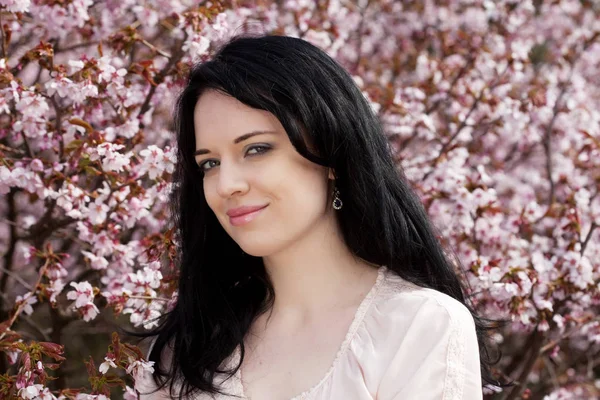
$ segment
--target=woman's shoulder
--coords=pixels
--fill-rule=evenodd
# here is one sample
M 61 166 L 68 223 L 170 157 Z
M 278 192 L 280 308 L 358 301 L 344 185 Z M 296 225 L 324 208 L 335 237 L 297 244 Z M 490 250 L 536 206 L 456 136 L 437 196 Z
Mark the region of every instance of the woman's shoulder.
M 377 384 L 377 393 L 383 398 L 458 398 L 481 399 L 479 351 L 474 320 L 468 308 L 458 300 L 437 290 L 421 287 L 405 280 L 392 271 L 386 271 L 385 279 L 371 312 L 368 330 L 372 346 L 378 350 L 368 363 L 377 366 L 377 372 L 380 379 Z
M 434 289 L 419 286 L 402 278 L 393 271 L 386 268 L 383 283 L 375 302 L 375 307 L 382 318 L 391 322 L 405 323 L 410 321 L 412 325 L 419 322 L 428 326 L 437 325 L 453 326 L 460 324 L 474 325 L 472 314 L 463 303 L 447 294 Z

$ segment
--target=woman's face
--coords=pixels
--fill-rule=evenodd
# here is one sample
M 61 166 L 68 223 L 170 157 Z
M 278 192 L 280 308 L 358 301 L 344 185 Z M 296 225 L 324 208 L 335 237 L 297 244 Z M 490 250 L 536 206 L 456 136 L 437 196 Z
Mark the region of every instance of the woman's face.
M 213 90 L 208 90 L 201 95 L 195 107 L 194 116 L 196 151 L 195 160 L 204 172 L 203 184 L 206 201 L 225 230 L 247 254 L 259 257 L 268 256 L 282 250 L 304 237 L 319 224 L 334 216 L 328 202 L 328 169 L 311 162 L 303 157 L 295 150 L 279 120 L 271 113 L 249 107 L 234 98 Z M 261 208 L 254 212 L 238 215 L 250 211 L 242 207 Z

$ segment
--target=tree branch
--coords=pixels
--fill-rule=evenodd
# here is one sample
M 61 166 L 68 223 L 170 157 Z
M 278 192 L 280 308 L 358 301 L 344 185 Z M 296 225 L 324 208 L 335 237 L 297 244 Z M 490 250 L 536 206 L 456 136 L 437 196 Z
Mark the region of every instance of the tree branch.
M 10 222 L 9 227 L 8 249 L 4 255 L 4 260 L 3 273 L 0 279 L 0 293 L 6 293 L 6 289 L 9 276 L 13 266 L 13 262 L 17 239 L 17 235 L 15 223 L 17 217 L 17 213 L 15 201 L 16 190 L 12 187 L 6 197 L 7 205 L 7 214 L 6 219 Z M 0 321 L 4 321 L 7 316 L 4 311 L 4 299 L 0 296 Z
M 521 395 L 524 390 L 526 386 L 528 377 L 540 354 L 540 348 L 542 347 L 544 339 L 544 334 L 537 330 L 534 334 L 533 342 L 531 347 L 527 358 L 520 374 L 517 380 L 517 385 L 504 398 L 504 400 L 515 400 Z
M 6 58 L 7 57 L 5 45 L 5 39 L 4 30 L 2 24 L 2 14 L 0 11 L 0 32 L 1 52 L 1 56 L 2 58 Z
M 187 38 L 187 33 L 182 40 L 177 44 L 175 45 L 176 51 L 162 70 L 156 75 L 155 81 L 160 84 L 168 74 L 171 69 L 182 59 L 185 53 L 182 48 L 183 44 Z M 151 100 L 156 90 L 157 86 L 151 86 L 151 87 L 141 107 L 138 115 L 142 116 L 144 114 L 149 110 Z M 144 128 L 144 124 L 140 122 L 140 128 L 143 129 Z
M 591 239 L 592 236 L 595 229 L 598 228 L 598 224 L 595 223 L 597 222 L 593 222 L 591 225 L 590 229 L 584 240 L 581 245 L 581 250 L 580 254 L 583 256 L 584 253 L 588 244 Z

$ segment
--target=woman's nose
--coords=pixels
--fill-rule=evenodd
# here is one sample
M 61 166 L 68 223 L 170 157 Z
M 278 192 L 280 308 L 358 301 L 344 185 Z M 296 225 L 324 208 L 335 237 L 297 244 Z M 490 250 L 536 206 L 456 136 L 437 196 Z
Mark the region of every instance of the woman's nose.
M 221 197 L 226 198 L 233 196 L 236 193 L 245 193 L 248 189 L 249 185 L 245 177 L 244 172 L 241 167 L 230 162 L 228 163 L 220 163 L 218 174 L 217 192 Z

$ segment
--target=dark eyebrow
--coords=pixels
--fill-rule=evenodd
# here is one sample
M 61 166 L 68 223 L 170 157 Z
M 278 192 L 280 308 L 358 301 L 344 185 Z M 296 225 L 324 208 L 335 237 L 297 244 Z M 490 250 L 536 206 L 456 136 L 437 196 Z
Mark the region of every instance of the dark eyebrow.
M 271 134 L 278 133 L 275 131 L 270 131 L 256 130 L 258 131 L 253 131 L 242 135 L 233 140 L 233 144 L 237 144 L 250 138 L 257 135 L 264 134 Z M 199 155 L 210 153 L 210 150 L 206 149 L 198 149 L 194 151 L 194 156 Z

